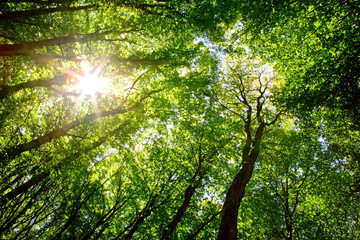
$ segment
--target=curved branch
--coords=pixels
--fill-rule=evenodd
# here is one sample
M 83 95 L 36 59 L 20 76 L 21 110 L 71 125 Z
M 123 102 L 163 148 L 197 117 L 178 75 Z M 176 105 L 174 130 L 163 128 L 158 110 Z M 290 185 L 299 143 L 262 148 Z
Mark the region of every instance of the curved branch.
M 101 118 L 113 115 L 124 114 L 135 109 L 140 106 L 140 104 L 152 94 L 162 90 L 154 90 L 144 95 L 138 102 L 133 105 L 126 108 L 123 108 L 124 102 L 117 108 L 110 110 L 98 113 L 88 114 L 84 118 L 80 120 L 76 120 L 60 128 L 50 132 L 31 141 L 26 143 L 11 147 L 6 149 L 0 153 L 0 159 L 4 165 L 5 160 L 9 160 L 13 159 L 21 154 L 21 153 L 35 149 L 46 143 L 50 142 L 55 139 L 59 138 L 66 135 L 70 130 L 81 125 L 92 121 Z
M 85 10 L 96 7 L 98 5 L 87 5 L 89 6 L 69 7 L 65 7 L 51 8 L 35 10 L 20 11 L 16 11 L 4 13 L 0 15 L 0 21 L 8 20 L 12 20 L 20 18 L 28 18 L 36 16 L 48 14 L 58 12 L 64 12 L 64 11 L 68 12 L 72 12 L 81 10 Z
M 67 75 L 65 74 L 63 75 L 57 76 L 51 79 L 44 80 L 30 81 L 12 86 L 5 86 L 0 89 L 0 99 L 4 99 L 9 95 L 12 93 L 19 91 L 23 89 L 29 88 L 44 87 L 48 88 L 54 85 L 56 85 L 60 86 L 65 84 Z
M 77 33 L 66 36 L 56 37 L 55 38 L 42 40 L 25 42 L 26 43 L 4 44 L 0 44 L 0 56 L 12 56 L 25 55 L 29 55 L 28 51 L 38 48 L 48 46 L 61 45 L 69 43 L 86 43 L 93 40 L 101 40 L 103 36 L 114 33 L 115 32 L 110 30 L 105 32 L 95 32 L 87 34 L 83 34 Z

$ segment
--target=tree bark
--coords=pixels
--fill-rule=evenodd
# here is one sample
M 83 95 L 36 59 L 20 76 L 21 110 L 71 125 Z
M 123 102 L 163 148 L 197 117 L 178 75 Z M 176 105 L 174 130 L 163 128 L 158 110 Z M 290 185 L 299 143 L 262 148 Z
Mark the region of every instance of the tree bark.
M 222 216 L 218 236 L 219 240 L 237 240 L 237 222 L 238 210 L 241 202 L 243 198 L 245 192 L 245 188 L 251 177 L 253 171 L 254 163 L 250 163 L 245 165 L 244 165 L 240 171 L 236 176 L 233 181 L 227 193 L 225 202 L 224 203 Z
M 184 199 L 182 204 L 175 215 L 165 231 L 162 236 L 161 239 L 169 239 L 169 237 L 176 228 L 178 224 L 181 220 L 184 214 L 190 203 L 191 199 L 195 192 L 200 182 L 198 182 L 194 184 L 191 184 L 186 188 L 185 193 Z M 201 181 L 201 179 L 198 180 Z
M 197 167 L 193 175 L 190 180 L 190 183 L 185 190 L 184 199 L 181 205 L 178 209 L 175 215 L 172 220 L 168 225 L 166 229 L 163 233 L 161 237 L 162 240 L 169 239 L 171 234 L 172 234 L 181 220 L 183 216 L 190 204 L 190 202 L 196 190 L 201 183 L 201 182 L 203 178 L 206 173 L 206 170 L 202 170 L 202 164 L 205 159 L 204 155 L 202 153 L 202 145 L 200 142 L 198 153 L 198 159 Z M 206 158 L 209 160 L 213 158 L 216 154 L 221 146 L 217 148 L 215 148 L 215 150 Z
M 285 216 L 286 220 L 285 218 L 286 232 L 286 239 L 288 240 L 292 240 L 292 231 L 293 233 L 292 226 L 292 218 L 289 216 Z
M 1 225 L 0 228 L 0 236 L 4 232 L 8 230 L 16 223 L 17 219 L 23 215 L 30 208 L 31 208 L 36 201 L 36 199 L 40 194 L 48 189 L 49 189 L 52 184 L 52 182 L 47 182 L 42 185 L 35 193 L 29 193 L 29 196 L 25 196 L 21 201 L 15 204 L 17 209 L 12 212 L 14 213 L 6 218 L 8 219 L 2 219 Z M 22 209 L 14 216 L 18 209 L 23 205 L 26 200 L 27 200 L 26 206 Z M 14 208 L 14 205 L 10 207 Z M 0 209 L 3 210 L 3 209 L 4 208 Z
M 135 233 L 139 227 L 143 222 L 145 219 L 151 215 L 151 211 L 149 210 L 147 210 L 143 212 L 141 216 L 137 219 L 130 231 L 124 236 L 124 239 L 131 239 L 132 237 Z
M 55 38 L 42 40 L 25 42 L 26 43 L 6 44 L 0 44 L 0 56 L 12 56 L 25 55 L 29 55 L 27 51 L 42 47 L 48 46 L 61 45 L 69 43 L 85 43 L 89 41 L 93 38 L 97 40 L 101 39 L 101 36 L 108 34 L 113 33 L 113 31 L 108 31 L 101 33 L 97 32 L 86 34 L 74 34 L 66 36 L 56 37 Z
M 245 124 L 245 130 L 247 137 L 246 142 L 243 148 L 242 161 L 242 168 L 235 177 L 227 193 L 225 201 L 223 207 L 222 212 L 222 216 L 219 229 L 218 236 L 218 240 L 237 240 L 237 224 L 238 210 L 241 202 L 244 196 L 246 186 L 251 178 L 253 171 L 255 162 L 259 154 L 260 150 L 260 144 L 264 129 L 266 125 L 262 120 L 259 124 L 253 141 L 252 141 L 250 129 L 251 118 L 251 114 L 249 114 L 248 119 Z M 251 112 L 251 109 L 248 111 Z
M 292 240 L 292 231 L 293 233 L 292 226 L 292 213 L 290 209 L 289 200 L 289 191 L 288 178 L 286 178 L 285 185 L 285 192 L 284 201 L 285 207 L 284 205 L 285 215 L 285 221 L 286 235 L 286 239 L 288 240 Z M 295 212 L 296 205 L 295 203 L 294 210 Z
M 5 99 L 9 94 L 22 90 L 22 89 L 40 87 L 50 87 L 54 85 L 56 85 L 60 86 L 65 84 L 67 75 L 65 74 L 63 75 L 57 76 L 51 79 L 45 80 L 30 81 L 28 82 L 22 83 L 12 86 L 5 86 L 1 88 L 0 93 L 0 99 Z
M 66 11 L 67 12 L 72 12 L 80 10 L 84 10 L 89 9 L 95 7 L 95 5 L 87 5 L 89 6 L 69 7 L 65 7 L 51 8 L 35 10 L 21 11 L 16 11 L 4 13 L 0 15 L 0 21 L 7 20 L 11 20 L 21 18 L 28 18 L 41 15 L 53 13 Z

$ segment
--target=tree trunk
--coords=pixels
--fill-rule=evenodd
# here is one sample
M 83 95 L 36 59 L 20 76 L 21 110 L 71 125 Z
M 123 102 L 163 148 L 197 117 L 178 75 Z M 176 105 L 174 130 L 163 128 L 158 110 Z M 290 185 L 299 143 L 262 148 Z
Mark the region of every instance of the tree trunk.
M 286 216 L 285 224 L 286 226 L 286 239 L 288 240 L 292 240 L 292 220 L 290 216 Z
M 124 236 L 124 239 L 131 239 L 139 227 L 144 221 L 145 219 L 151 215 L 151 211 L 145 211 L 141 217 L 137 219 L 135 223 L 129 232 L 129 233 Z
M 185 191 L 185 194 L 183 202 L 173 219 L 168 226 L 166 231 L 163 234 L 161 238 L 162 239 L 169 239 L 169 237 L 175 229 L 178 224 L 182 218 L 184 214 L 190 203 L 191 199 L 194 194 L 196 189 L 200 183 L 201 182 L 198 182 L 194 184 L 195 185 L 190 184 Z M 201 178 L 198 180 L 201 181 Z
M 260 121 L 255 134 L 254 139 L 252 139 L 250 130 L 251 116 L 252 115 L 248 115 L 248 120 L 245 124 L 246 141 L 243 148 L 242 157 L 242 167 L 239 173 L 235 177 L 227 193 L 225 201 L 223 207 L 222 212 L 222 216 L 219 229 L 218 236 L 218 240 L 237 240 L 237 222 L 238 210 L 241 202 L 244 196 L 246 186 L 250 179 L 252 175 L 254 167 L 255 162 L 259 154 L 260 150 L 260 144 L 264 129 L 266 125 L 263 121 Z
M 218 240 L 237 240 L 237 221 L 238 211 L 240 204 L 244 195 L 246 186 L 250 179 L 251 178 L 254 166 L 254 162 L 244 165 L 240 171 L 236 176 L 233 181 L 227 193 L 223 208 L 222 216 L 218 236 Z
M 288 178 L 286 178 L 285 185 L 285 197 L 284 201 L 285 207 L 284 205 L 285 215 L 285 219 L 286 235 L 286 239 L 288 240 L 292 240 L 292 214 L 290 209 L 289 200 L 289 193 Z M 296 205 L 295 203 L 294 210 L 295 210 Z

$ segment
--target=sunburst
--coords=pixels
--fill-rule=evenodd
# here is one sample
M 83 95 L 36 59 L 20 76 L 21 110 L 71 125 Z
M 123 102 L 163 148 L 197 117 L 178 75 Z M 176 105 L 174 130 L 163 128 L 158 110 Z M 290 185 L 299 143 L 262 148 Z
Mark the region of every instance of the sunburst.
M 68 78 L 68 85 L 73 92 L 82 97 L 91 96 L 89 97 L 94 97 L 97 95 L 103 95 L 105 92 L 106 83 L 106 79 L 99 76 L 100 73 L 103 69 L 103 64 L 101 63 L 92 71 L 90 67 L 86 60 L 81 62 L 82 71 L 69 71 Z

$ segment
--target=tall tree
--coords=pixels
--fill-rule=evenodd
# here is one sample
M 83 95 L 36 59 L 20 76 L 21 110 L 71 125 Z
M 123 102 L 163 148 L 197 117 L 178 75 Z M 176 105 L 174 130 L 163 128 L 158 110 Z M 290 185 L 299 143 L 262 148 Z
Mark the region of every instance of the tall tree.
M 359 71 L 357 62 L 359 58 L 359 3 L 355 1 L 345 1 L 329 1 L 325 2 L 311 1 L 269 1 L 265 3 L 258 1 L 245 1 L 240 11 L 243 19 L 242 31 L 249 44 L 269 60 L 277 63 L 277 69 L 288 79 L 287 84 L 283 91 L 283 100 L 289 108 L 308 117 L 313 110 L 323 107 L 336 112 L 347 118 L 358 130 L 359 124 Z
M 280 113 L 276 113 L 275 106 L 271 106 L 271 90 L 278 80 L 269 71 L 261 62 L 256 63 L 255 60 L 246 59 L 240 59 L 235 57 L 224 64 L 224 72 L 223 81 L 219 83 L 221 88 L 218 101 L 219 105 L 227 110 L 242 122 L 241 127 L 243 127 L 241 134 L 244 138 L 241 148 L 241 167 L 234 178 L 229 188 L 223 205 L 222 216 L 218 235 L 218 239 L 237 239 L 237 222 L 239 206 L 244 196 L 246 187 L 253 173 L 255 163 L 260 153 L 261 147 L 261 143 L 263 136 L 270 126 L 275 123 Z
M 332 1 L 328 4 L 311 1 L 225 1 L 108 0 L 92 1 L 27 0 L 21 1 L 8 0 L 0 2 L 0 239 L 175 239 L 296 238 L 358 238 L 359 152 L 357 124 L 358 58 L 358 4 L 353 1 Z M 273 70 L 264 61 L 273 62 Z

